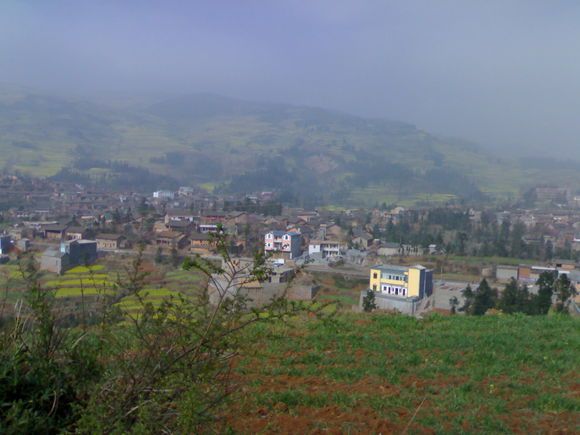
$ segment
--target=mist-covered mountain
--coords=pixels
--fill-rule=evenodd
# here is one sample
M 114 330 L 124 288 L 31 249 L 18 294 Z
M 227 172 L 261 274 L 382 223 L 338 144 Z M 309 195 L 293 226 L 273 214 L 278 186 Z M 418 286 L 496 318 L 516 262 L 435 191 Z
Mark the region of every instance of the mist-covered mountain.
M 146 187 L 197 183 L 227 191 L 245 192 L 276 189 L 287 195 L 312 203 L 343 204 L 366 204 L 404 202 L 423 200 L 442 201 L 456 197 L 477 199 L 481 197 L 514 194 L 522 187 L 540 182 L 579 183 L 576 171 L 568 167 L 558 170 L 524 166 L 517 161 L 501 159 L 471 144 L 453 139 L 440 139 L 408 124 L 377 119 L 366 119 L 325 109 L 246 101 L 208 94 L 199 94 L 115 108 L 102 104 L 44 95 L 18 89 L 0 89 L 0 164 L 6 169 L 23 171 L 42 176 L 77 177 L 126 186 Z M 150 183 L 136 181 L 145 177 Z

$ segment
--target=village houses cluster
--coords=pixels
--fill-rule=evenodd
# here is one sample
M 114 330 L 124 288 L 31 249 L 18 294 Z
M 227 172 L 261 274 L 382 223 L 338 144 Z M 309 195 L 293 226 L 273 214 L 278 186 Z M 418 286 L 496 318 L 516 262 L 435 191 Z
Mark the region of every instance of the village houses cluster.
M 358 208 L 335 211 L 322 209 L 312 210 L 283 206 L 277 200 L 275 192 L 259 192 L 247 195 L 217 195 L 195 187 L 183 187 L 173 190 L 159 190 L 147 195 L 130 192 L 96 191 L 74 184 L 14 176 L 6 176 L 0 179 L 3 232 L 0 236 L 0 257 L 32 249 L 40 252 L 40 266 L 47 271 L 61 273 L 74 266 L 93 262 L 100 256 L 134 251 L 142 245 L 149 254 L 182 257 L 195 254 L 210 256 L 217 254 L 213 233 L 226 233 L 229 253 L 239 257 L 252 257 L 254 252 L 263 251 L 280 266 L 291 267 L 303 264 L 327 266 L 350 264 L 370 268 L 369 289 L 376 291 L 381 301 L 421 300 L 433 292 L 434 271 L 420 265 L 404 266 L 395 264 L 394 258 L 445 255 L 446 237 L 437 243 L 419 245 L 385 239 L 380 235 L 401 221 L 420 225 L 430 213 L 430 208 L 376 207 L 369 209 Z M 538 208 L 520 208 L 496 211 L 494 216 L 499 227 L 506 220 L 525 226 L 522 242 L 529 247 L 550 245 L 553 250 L 569 249 L 572 253 L 580 251 L 580 199 L 560 189 L 538 188 L 536 199 L 555 203 L 566 198 L 566 205 Z M 533 282 L 542 271 L 553 270 L 567 274 L 574 280 L 579 280 L 575 261 L 571 259 L 516 265 L 498 265 L 492 270 L 483 269 L 480 274 L 500 280 L 514 278 L 522 282 Z M 482 220 L 482 210 L 470 208 L 469 220 L 476 225 Z M 400 307 L 396 301 L 397 309 L 414 311 L 415 306 Z

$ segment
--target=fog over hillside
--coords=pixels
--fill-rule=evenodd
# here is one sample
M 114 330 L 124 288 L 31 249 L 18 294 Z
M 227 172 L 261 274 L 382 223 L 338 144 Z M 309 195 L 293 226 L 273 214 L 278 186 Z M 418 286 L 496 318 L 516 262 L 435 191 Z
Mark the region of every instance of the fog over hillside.
M 208 92 L 255 101 L 267 101 L 329 108 L 372 118 L 384 118 L 404 121 L 441 136 L 466 138 L 503 155 L 542 157 L 548 154 L 561 160 L 580 159 L 580 123 L 576 122 L 580 113 L 580 59 L 580 3 L 561 0 L 546 2 L 528 0 L 471 2 L 444 0 L 435 2 L 419 0 L 393 2 L 373 1 L 356 2 L 341 0 L 264 2 L 255 0 L 241 2 L 124 1 L 73 1 L 29 2 L 5 0 L 0 15 L 0 81 L 40 89 L 54 95 L 115 100 L 117 104 L 144 101 L 144 97 L 173 96 Z

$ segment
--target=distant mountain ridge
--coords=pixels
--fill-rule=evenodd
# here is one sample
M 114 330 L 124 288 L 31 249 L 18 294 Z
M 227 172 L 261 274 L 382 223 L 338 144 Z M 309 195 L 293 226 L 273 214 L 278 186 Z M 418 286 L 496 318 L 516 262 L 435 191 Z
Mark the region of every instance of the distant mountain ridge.
M 435 137 L 409 124 L 378 119 L 368 119 L 330 110 L 274 103 L 251 102 L 212 94 L 193 94 L 127 108 L 110 108 L 102 104 L 50 96 L 19 90 L 3 91 L 0 87 L 0 163 L 6 170 L 20 170 L 43 176 L 51 176 L 68 167 L 65 175 L 110 181 L 116 180 L 123 165 L 106 163 L 111 161 L 122 162 L 151 174 L 180 184 L 197 183 L 227 191 L 280 190 L 286 197 L 315 204 L 364 205 L 387 202 L 444 201 L 455 198 L 475 199 L 513 195 L 523 187 L 533 184 L 542 168 L 526 168 L 514 161 L 499 159 L 471 144 Z M 574 170 L 566 169 L 541 175 L 543 179 L 559 183 L 579 183 Z

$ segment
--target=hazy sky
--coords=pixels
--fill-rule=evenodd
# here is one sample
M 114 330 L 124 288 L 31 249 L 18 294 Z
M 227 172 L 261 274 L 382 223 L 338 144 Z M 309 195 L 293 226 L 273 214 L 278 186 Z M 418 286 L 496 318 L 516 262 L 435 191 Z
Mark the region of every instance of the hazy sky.
M 498 147 L 511 146 L 564 158 L 567 150 L 580 160 L 580 1 L 537 0 L 402 0 L 398 1 L 332 0 L 231 0 L 183 1 L 165 0 L 0 0 L 0 82 L 31 86 L 50 91 L 92 95 L 102 93 L 171 93 L 212 92 L 245 98 L 322 106 L 367 116 L 384 117 L 410 122 L 435 133 L 458 136 Z

